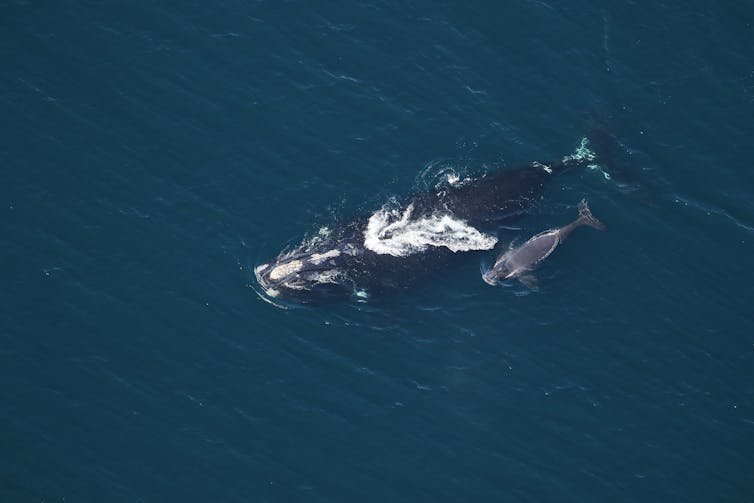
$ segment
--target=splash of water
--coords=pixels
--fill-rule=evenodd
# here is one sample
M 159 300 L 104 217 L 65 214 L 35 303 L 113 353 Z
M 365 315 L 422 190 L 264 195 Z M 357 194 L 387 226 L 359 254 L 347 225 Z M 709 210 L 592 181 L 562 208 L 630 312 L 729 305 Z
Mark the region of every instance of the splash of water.
M 579 162 L 589 161 L 590 162 L 595 160 L 597 156 L 594 151 L 589 148 L 589 141 L 586 137 L 582 138 L 580 143 L 576 150 L 573 154 L 563 157 L 562 162 L 567 163 L 574 161 Z
M 401 257 L 425 251 L 430 247 L 445 247 L 454 252 L 492 249 L 497 242 L 497 237 L 483 233 L 463 221 L 446 214 L 424 216 L 416 219 L 412 219 L 414 207 L 412 203 L 404 210 L 390 208 L 385 206 L 370 216 L 364 235 L 364 247 L 376 253 Z

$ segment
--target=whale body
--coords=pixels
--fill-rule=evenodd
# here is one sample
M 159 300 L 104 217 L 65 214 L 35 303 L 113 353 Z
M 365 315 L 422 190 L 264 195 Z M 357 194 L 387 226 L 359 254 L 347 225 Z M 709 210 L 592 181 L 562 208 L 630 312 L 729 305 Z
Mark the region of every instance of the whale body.
M 364 297 L 389 290 L 406 288 L 417 280 L 450 265 L 464 255 L 493 248 L 497 242 L 497 229 L 522 215 L 539 199 L 544 188 L 554 176 L 569 169 L 592 162 L 595 157 L 585 138 L 576 153 L 550 163 L 535 162 L 525 166 L 493 172 L 481 177 L 412 195 L 399 202 L 392 201 L 371 214 L 355 218 L 331 230 L 325 229 L 293 249 L 282 252 L 272 260 L 255 267 L 254 272 L 258 284 L 266 296 L 306 303 L 328 298 L 349 296 Z
M 556 248 L 565 241 L 568 236 L 577 228 L 584 226 L 589 226 L 603 231 L 606 227 L 593 216 L 585 199 L 578 204 L 579 217 L 567 225 L 560 228 L 550 229 L 537 234 L 518 247 L 512 247 L 498 258 L 492 268 L 483 274 L 483 280 L 493 286 L 502 281 L 513 279 L 518 279 L 527 286 L 534 286 L 535 280 L 531 274 L 532 270 L 553 253 Z

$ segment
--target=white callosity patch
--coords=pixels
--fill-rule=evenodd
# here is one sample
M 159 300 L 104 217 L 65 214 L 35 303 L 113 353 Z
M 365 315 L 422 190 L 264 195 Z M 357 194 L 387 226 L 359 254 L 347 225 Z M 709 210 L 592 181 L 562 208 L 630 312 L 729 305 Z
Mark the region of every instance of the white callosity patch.
M 303 266 L 303 262 L 299 260 L 293 260 L 277 266 L 270 272 L 269 277 L 273 281 L 284 277 L 294 273 L 300 270 Z
M 497 238 L 483 233 L 463 221 L 446 214 L 424 216 L 417 219 L 411 219 L 414 207 L 412 203 L 403 211 L 384 207 L 370 216 L 364 235 L 364 247 L 376 253 L 400 257 L 422 252 L 431 247 L 445 247 L 454 252 L 492 249 L 497 242 Z
M 335 269 L 319 272 L 315 273 L 310 279 L 318 283 L 338 283 L 341 277 L 341 271 Z
M 324 253 L 315 253 L 310 256 L 309 261 L 313 264 L 318 265 L 326 260 L 340 256 L 341 252 L 335 248 Z

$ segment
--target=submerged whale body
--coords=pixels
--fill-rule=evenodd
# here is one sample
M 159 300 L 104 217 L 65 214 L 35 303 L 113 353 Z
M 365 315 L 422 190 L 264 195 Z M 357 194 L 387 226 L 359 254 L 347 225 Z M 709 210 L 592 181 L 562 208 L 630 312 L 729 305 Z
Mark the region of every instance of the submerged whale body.
M 575 154 L 551 163 L 537 163 L 517 168 L 498 171 L 482 177 L 447 186 L 438 191 L 427 191 L 407 198 L 400 203 L 387 204 L 370 215 L 355 219 L 333 230 L 323 230 L 294 249 L 280 253 L 275 259 L 256 267 L 254 271 L 257 282 L 266 295 L 306 303 L 328 298 L 350 296 L 363 297 L 388 290 L 405 288 L 419 278 L 437 271 L 470 252 L 493 249 L 497 241 L 496 229 L 523 214 L 539 197 L 543 189 L 554 175 L 595 160 L 584 139 Z

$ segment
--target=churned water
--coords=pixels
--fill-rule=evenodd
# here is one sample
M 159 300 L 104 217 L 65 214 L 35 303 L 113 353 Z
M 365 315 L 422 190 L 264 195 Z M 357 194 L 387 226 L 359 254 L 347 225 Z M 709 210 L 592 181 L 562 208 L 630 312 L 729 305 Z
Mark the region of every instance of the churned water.
M 754 169 L 754 7 L 748 2 L 386 2 L 223 1 L 215 2 L 40 2 L 0 0 L 1 109 L 0 170 L 0 378 L 0 500 L 5 501 L 752 501 L 754 497 Z M 530 213 L 500 230 L 497 251 L 482 252 L 390 295 L 284 309 L 259 294 L 252 270 L 285 248 L 410 193 L 427 189 L 442 176 L 452 183 L 497 170 L 571 154 L 596 118 L 620 141 L 613 154 L 621 170 L 608 180 L 600 170 L 579 169 L 554 178 Z M 493 289 L 481 280 L 480 266 L 509 244 L 570 221 L 582 196 L 608 231 L 579 230 L 536 271 L 539 287 L 534 291 L 514 282 Z

